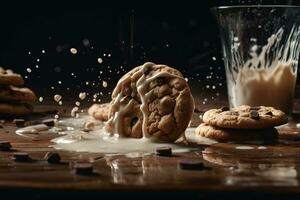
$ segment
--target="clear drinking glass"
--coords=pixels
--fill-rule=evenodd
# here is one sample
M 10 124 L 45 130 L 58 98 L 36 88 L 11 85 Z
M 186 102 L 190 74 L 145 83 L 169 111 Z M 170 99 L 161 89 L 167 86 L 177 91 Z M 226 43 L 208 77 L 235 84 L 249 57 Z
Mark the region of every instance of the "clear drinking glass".
M 258 5 L 254 6 L 240 6 L 218 7 L 212 9 L 218 19 L 225 66 L 230 107 L 233 107 L 246 104 L 246 105 L 257 106 L 262 105 L 275 107 L 284 111 L 288 114 L 292 112 L 294 93 L 295 88 L 300 47 L 300 7 L 296 6 L 274 6 Z

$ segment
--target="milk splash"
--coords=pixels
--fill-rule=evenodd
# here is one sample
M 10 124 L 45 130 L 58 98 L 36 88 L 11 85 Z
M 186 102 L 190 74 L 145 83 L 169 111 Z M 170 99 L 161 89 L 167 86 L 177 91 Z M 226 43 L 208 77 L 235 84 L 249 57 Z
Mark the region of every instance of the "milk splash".
M 281 109 L 287 113 L 291 112 L 293 102 L 297 71 L 298 59 L 300 48 L 300 27 L 296 27 L 294 26 L 291 31 L 285 42 L 283 36 L 284 32 L 283 27 L 279 29 L 276 34 L 271 35 L 268 39 L 267 44 L 260 48 L 256 44 L 252 46 L 249 53 L 250 57 L 246 62 L 243 62 L 243 58 L 239 50 L 239 46 L 234 42 L 232 45 L 231 49 L 233 53 L 232 63 L 226 66 L 228 87 L 230 102 L 233 107 L 245 104 L 253 106 L 265 105 L 266 106 L 272 106 Z
M 106 154 L 126 154 L 124 155 L 135 153 L 139 156 L 147 155 L 154 153 L 157 147 L 166 146 L 170 146 L 175 153 L 183 152 L 187 152 L 193 150 L 194 148 L 189 147 L 177 144 L 155 142 L 147 138 L 138 139 L 134 138 L 127 138 L 121 137 L 117 134 L 111 134 L 106 132 L 103 127 L 105 123 L 96 121 L 89 116 L 82 115 L 78 118 L 66 118 L 59 121 L 59 127 L 73 127 L 73 129 L 67 130 L 59 133 L 64 136 L 62 136 L 52 139 L 53 145 L 50 146 L 56 149 L 79 152 L 101 153 Z M 96 124 L 95 129 L 88 132 L 82 130 L 85 124 L 93 120 Z M 187 131 L 194 132 L 194 128 L 188 128 Z

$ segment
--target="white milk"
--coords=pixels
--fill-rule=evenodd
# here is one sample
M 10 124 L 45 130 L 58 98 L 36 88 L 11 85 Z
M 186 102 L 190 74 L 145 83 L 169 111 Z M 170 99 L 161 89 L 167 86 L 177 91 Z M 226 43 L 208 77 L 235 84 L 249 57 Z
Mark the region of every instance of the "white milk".
M 84 124 L 93 119 L 87 116 L 82 116 L 79 118 L 68 118 L 61 120 L 58 124 L 63 127 L 74 127 L 74 130 L 64 131 L 59 134 L 64 134 L 63 136 L 55 138 L 51 141 L 56 144 L 51 145 L 52 148 L 63 150 L 81 152 L 87 152 L 109 154 L 124 154 L 122 155 L 130 154 L 131 156 L 136 155 L 140 156 L 142 155 L 146 155 L 150 153 L 154 153 L 157 147 L 168 146 L 172 148 L 172 151 L 176 153 L 181 152 L 186 152 L 190 151 L 194 149 L 186 146 L 176 144 L 168 143 L 161 143 L 150 139 L 145 137 L 141 139 L 120 137 L 118 134 L 111 134 L 106 132 L 103 128 L 104 124 L 97 126 L 95 130 L 88 132 L 81 131 L 80 125 L 84 126 Z M 194 132 L 196 128 L 188 128 L 187 131 L 190 132 Z
M 284 32 L 282 28 L 277 33 L 272 35 L 268 40 L 267 44 L 261 48 L 261 51 L 257 52 L 258 48 L 258 45 L 253 45 L 249 53 L 251 57 L 243 64 L 242 57 L 237 50 L 233 56 L 232 70 L 227 69 L 227 80 L 230 103 L 234 107 L 241 105 L 245 105 L 258 106 L 262 105 L 275 107 L 280 109 L 287 113 L 291 113 L 297 74 L 296 66 L 298 65 L 298 61 L 293 59 L 299 55 L 300 28 L 293 28 L 288 38 L 284 43 L 286 45 L 280 45 Z

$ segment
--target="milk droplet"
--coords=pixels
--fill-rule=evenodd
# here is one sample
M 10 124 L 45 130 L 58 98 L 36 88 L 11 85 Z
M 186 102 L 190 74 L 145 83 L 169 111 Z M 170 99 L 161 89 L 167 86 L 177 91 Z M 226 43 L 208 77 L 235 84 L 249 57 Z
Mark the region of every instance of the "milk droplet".
M 267 147 L 263 146 L 259 146 L 258 149 L 263 150 L 267 149 Z
M 42 53 L 45 54 L 45 50 L 42 50 Z
M 109 84 L 105 81 L 103 81 L 102 84 L 102 86 L 106 88 L 108 85 Z
M 37 59 L 37 62 L 41 61 L 39 60 L 41 59 Z
M 62 105 L 62 101 L 58 101 L 60 102 L 57 104 Z
M 43 97 L 39 97 L 39 102 L 43 102 Z
M 76 101 L 75 104 L 76 106 L 80 106 L 80 102 Z
M 62 81 L 58 81 L 58 84 L 62 84 Z
M 75 48 L 71 48 L 70 51 L 72 54 L 77 54 L 77 49 Z
M 74 107 L 71 111 L 71 116 L 74 117 L 75 117 L 75 116 L 79 109 L 78 107 Z
M 212 57 L 212 60 L 215 61 L 216 61 L 216 57 Z
M 54 95 L 54 99 L 57 103 L 58 102 L 62 99 L 62 96 L 58 94 Z
M 98 58 L 97 60 L 99 64 L 100 62 L 100 65 L 103 61 L 102 58 Z
M 29 68 L 26 69 L 28 73 L 31 73 L 33 71 Z
M 82 101 L 83 100 L 86 98 L 86 94 L 87 93 L 83 92 L 79 94 L 79 97 Z
M 249 146 L 236 146 L 236 149 L 243 150 L 248 150 L 255 149 L 253 147 Z
M 59 118 L 59 115 L 55 115 L 54 118 L 57 119 Z

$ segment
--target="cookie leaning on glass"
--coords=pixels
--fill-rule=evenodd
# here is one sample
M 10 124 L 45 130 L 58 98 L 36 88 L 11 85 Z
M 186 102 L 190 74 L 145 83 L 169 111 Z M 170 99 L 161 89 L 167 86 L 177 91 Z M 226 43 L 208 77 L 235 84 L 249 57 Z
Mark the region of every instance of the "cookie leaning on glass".
M 186 133 L 187 140 L 193 143 L 204 144 L 211 144 L 219 142 L 226 142 L 249 143 L 268 143 L 273 142 L 277 139 L 278 133 L 274 126 L 278 126 L 287 123 L 287 117 L 284 112 L 278 110 L 271 107 L 267 107 L 263 106 L 253 107 L 244 105 L 230 109 L 228 107 L 224 107 L 219 109 L 212 109 L 208 111 L 203 115 L 203 120 L 205 122 L 198 127 L 197 128 L 194 133 Z

